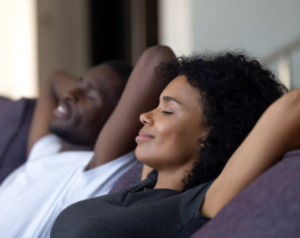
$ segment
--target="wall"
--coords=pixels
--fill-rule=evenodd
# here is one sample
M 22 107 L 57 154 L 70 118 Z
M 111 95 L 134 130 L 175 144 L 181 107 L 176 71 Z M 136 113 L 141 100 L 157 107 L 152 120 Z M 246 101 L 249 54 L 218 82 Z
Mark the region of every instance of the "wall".
M 1 39 L 0 50 L 0 95 L 1 95 L 13 98 L 18 98 L 22 96 L 29 97 L 35 97 L 37 94 L 37 60 L 36 37 L 36 7 L 35 0 L 8 0 L 10 1 L 0 0 L 0 35 Z
M 0 35 L 1 39 L 0 50 L 0 95 L 12 98 L 27 97 L 37 97 L 39 85 L 45 77 L 54 70 L 63 69 L 79 76 L 89 67 L 89 48 L 88 1 L 84 0 L 20 0 L 0 0 Z
M 193 23 L 192 13 L 193 1 L 179 0 L 159 0 L 158 4 L 158 8 L 159 26 L 159 40 L 160 44 L 168 45 L 172 48 L 177 55 L 190 54 L 195 48 L 193 44 L 194 39 L 195 35 L 193 27 L 194 21 Z
M 50 0 L 38 0 L 38 36 L 39 76 L 40 82 L 50 73 L 54 70 L 61 69 L 67 70 L 75 75 L 80 76 L 85 72 L 89 65 L 89 38 L 88 15 L 88 1 L 84 0 Z
M 299 12 L 300 6 L 300 1 L 296 0 L 254 0 L 250 1 L 230 0 L 223 1 L 217 0 L 160 0 L 160 10 L 161 32 L 160 42 L 174 47 L 176 52 L 181 52 L 184 54 L 189 54 L 196 51 L 211 50 L 215 51 L 219 50 L 244 49 L 254 55 L 263 58 L 300 37 L 300 26 L 299 28 L 300 16 Z M 291 66 L 293 78 L 291 83 L 293 87 L 300 86 L 300 63 L 299 59 L 300 49 L 293 53 Z M 182 43 L 184 39 L 185 43 Z

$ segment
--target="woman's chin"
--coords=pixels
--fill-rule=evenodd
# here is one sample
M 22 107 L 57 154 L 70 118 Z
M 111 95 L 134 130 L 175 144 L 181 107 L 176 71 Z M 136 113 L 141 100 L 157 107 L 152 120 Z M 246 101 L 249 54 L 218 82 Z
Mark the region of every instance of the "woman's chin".
M 149 152 L 148 152 L 144 149 L 143 149 L 139 146 L 137 146 L 136 150 L 135 148 L 135 153 L 137 160 L 138 160 L 142 163 L 149 166 L 148 163 L 149 165 Z
M 141 148 L 140 149 L 138 145 L 135 150 L 135 154 L 137 159 L 141 162 L 144 163 L 144 160 L 143 160 L 145 156 L 145 154 Z

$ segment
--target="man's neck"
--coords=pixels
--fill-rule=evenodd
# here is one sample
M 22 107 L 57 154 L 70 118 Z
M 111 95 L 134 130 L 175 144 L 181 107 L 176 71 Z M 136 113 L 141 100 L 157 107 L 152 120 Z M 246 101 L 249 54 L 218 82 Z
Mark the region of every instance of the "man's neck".
M 93 146 L 89 146 L 81 145 L 83 146 L 77 145 L 76 145 L 69 143 L 65 141 L 62 141 L 62 146 L 60 152 L 69 151 L 91 151 L 93 150 Z

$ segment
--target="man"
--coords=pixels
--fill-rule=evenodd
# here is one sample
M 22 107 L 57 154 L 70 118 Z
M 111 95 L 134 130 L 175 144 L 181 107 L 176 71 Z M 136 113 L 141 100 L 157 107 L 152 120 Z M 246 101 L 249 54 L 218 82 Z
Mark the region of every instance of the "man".
M 100 131 L 117 104 L 131 72 L 131 67 L 119 62 L 107 62 L 88 71 L 79 82 L 76 78 L 64 72 L 55 72 L 44 82 L 33 118 L 28 143 L 28 161 L 11 174 L 2 184 L 0 188 L 0 237 L 47 237 L 53 222 L 59 212 L 69 205 L 80 200 L 108 193 L 118 179 L 136 163 L 134 152 L 130 152 L 131 147 L 122 154 L 109 161 L 102 160 L 103 162 L 93 169 L 87 169 L 94 154 L 93 150 Z

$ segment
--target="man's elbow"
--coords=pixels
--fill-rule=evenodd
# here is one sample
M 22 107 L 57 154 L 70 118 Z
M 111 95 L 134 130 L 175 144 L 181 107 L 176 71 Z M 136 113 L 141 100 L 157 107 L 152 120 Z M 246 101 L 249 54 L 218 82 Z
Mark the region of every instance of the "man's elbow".
M 159 62 L 166 61 L 170 60 L 175 59 L 175 55 L 171 48 L 167 46 L 159 45 L 155 45 L 157 46 L 153 46 L 145 50 L 143 56 L 145 60 L 149 63 L 153 62 L 154 63 Z

